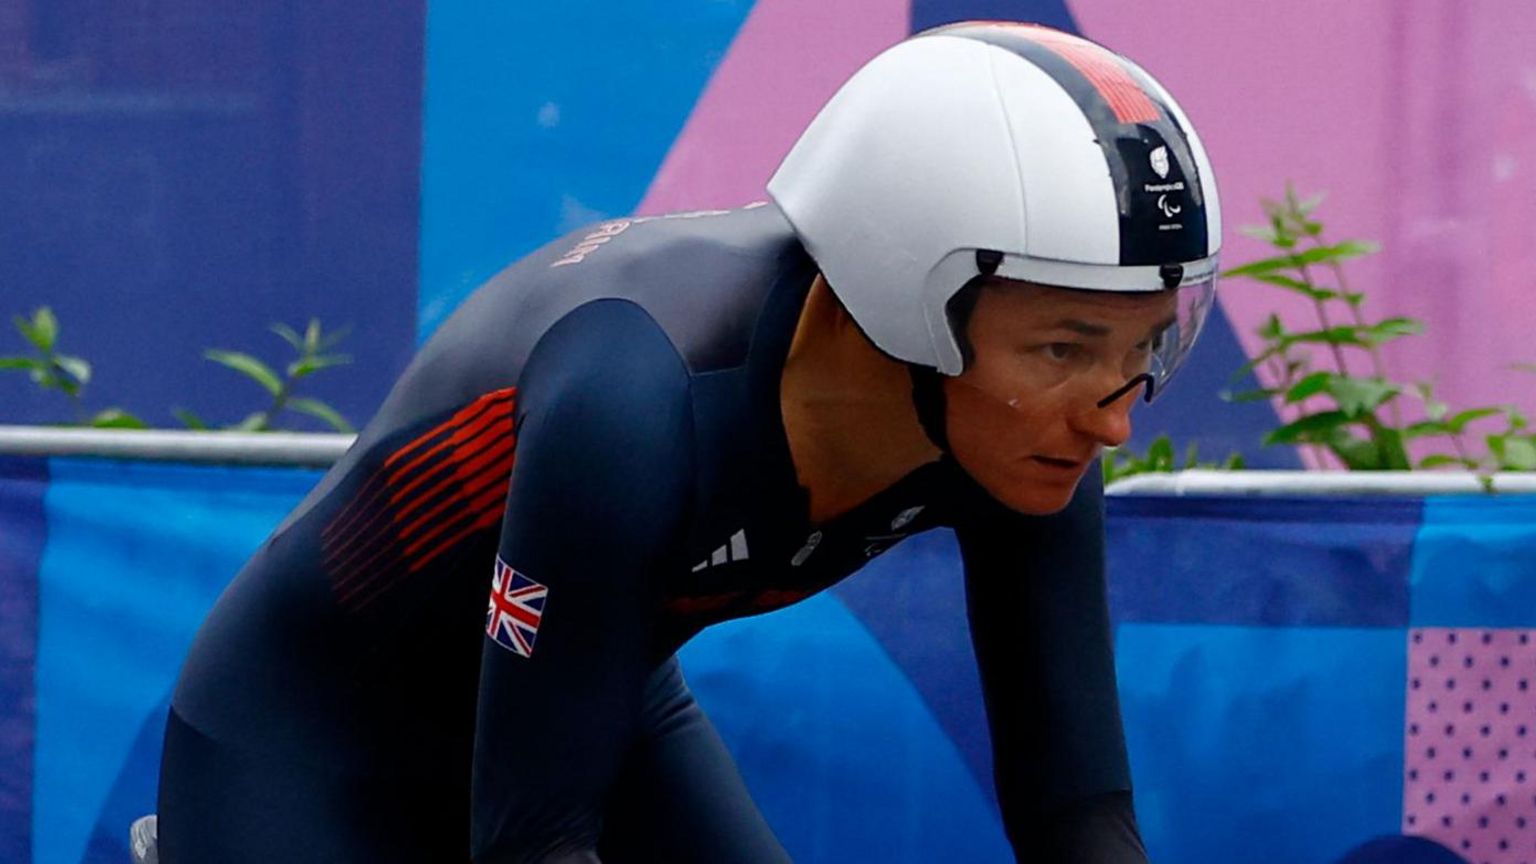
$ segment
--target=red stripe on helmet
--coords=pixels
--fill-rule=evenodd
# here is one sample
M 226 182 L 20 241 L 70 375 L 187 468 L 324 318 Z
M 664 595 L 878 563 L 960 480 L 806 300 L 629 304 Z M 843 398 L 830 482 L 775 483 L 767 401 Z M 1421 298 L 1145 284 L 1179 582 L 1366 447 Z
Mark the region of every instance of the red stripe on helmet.
M 1151 98 L 1134 79 L 1116 54 L 1090 41 L 1053 29 L 1036 25 L 1007 24 L 1022 35 L 1052 51 L 1084 75 L 1110 106 L 1118 121 L 1122 123 L 1155 122 L 1160 117 L 1159 110 Z

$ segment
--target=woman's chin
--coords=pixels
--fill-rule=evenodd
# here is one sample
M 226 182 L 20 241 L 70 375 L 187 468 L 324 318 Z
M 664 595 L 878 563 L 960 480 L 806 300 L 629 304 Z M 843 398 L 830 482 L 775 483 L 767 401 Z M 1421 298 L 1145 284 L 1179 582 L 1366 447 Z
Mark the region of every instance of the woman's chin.
M 1081 475 L 1071 479 L 1055 478 L 1044 481 L 1034 478 L 1019 481 L 1002 488 L 994 488 L 986 484 L 982 484 L 992 497 L 1011 510 L 1022 514 L 1044 516 L 1059 512 L 1071 502 Z

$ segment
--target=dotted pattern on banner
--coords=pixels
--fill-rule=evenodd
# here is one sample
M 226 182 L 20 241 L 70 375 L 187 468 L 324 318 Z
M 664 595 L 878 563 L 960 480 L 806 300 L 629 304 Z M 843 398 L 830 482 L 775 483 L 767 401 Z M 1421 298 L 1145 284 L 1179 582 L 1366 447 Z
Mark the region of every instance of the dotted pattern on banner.
M 1408 684 L 1405 737 L 1404 833 L 1430 838 L 1455 851 L 1474 864 L 1536 864 L 1536 630 L 1424 628 L 1409 632 Z

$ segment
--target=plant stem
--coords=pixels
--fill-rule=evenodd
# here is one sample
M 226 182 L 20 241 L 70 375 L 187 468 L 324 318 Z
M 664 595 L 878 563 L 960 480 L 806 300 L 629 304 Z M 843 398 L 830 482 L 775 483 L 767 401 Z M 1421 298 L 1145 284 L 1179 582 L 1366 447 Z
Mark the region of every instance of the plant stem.
M 1267 363 L 1277 387 L 1288 390 L 1286 378 L 1286 366 L 1283 362 L 1283 357 L 1277 355 L 1270 358 Z
M 1377 345 L 1372 344 L 1367 349 L 1372 359 L 1373 368 L 1377 377 L 1386 380 L 1387 374 L 1384 360 Z M 1345 295 L 1349 293 L 1348 284 L 1342 266 L 1336 261 L 1330 261 L 1329 265 L 1337 281 L 1340 293 Z M 1360 310 L 1355 304 L 1346 302 L 1355 324 L 1360 327 L 1365 327 L 1365 322 Z M 1395 427 L 1402 427 L 1401 409 L 1394 400 L 1389 407 Z M 1314 246 L 1321 246 L 1322 242 L 1318 237 L 1312 237 Z
M 277 394 L 275 394 L 273 404 L 263 413 L 255 431 L 269 431 L 277 415 L 283 410 L 290 395 L 293 382 L 293 378 L 285 378 Z
M 1462 433 L 1454 432 L 1449 434 L 1453 446 L 1465 465 L 1469 468 L 1475 467 L 1478 463 L 1471 459 L 1462 441 Z
M 1329 347 L 1335 358 L 1339 372 L 1346 376 L 1350 375 L 1346 361 L 1341 346 L 1330 342 Z M 1298 261 L 1296 265 L 1302 280 L 1310 289 L 1317 290 L 1317 286 L 1310 274 L 1310 270 L 1306 264 Z M 1328 330 L 1332 329 L 1322 300 L 1314 298 L 1313 302 L 1323 329 Z

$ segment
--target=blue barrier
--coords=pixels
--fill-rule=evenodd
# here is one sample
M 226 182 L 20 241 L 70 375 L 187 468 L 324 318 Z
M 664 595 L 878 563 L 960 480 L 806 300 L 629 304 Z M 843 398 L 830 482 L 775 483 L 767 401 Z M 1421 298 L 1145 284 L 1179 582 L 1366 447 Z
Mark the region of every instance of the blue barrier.
M 1382 835 L 1422 834 L 1416 848 L 1447 847 L 1475 860 L 1518 861 L 1507 848 L 1535 848 L 1536 799 L 1515 794 L 1536 779 L 1536 748 L 1520 748 L 1514 717 L 1536 717 L 1518 682 L 1536 677 L 1536 560 L 1536 498 L 1416 499 L 1113 498 L 1109 501 L 1111 586 L 1124 706 L 1142 824 L 1154 861 L 1329 863 Z M 178 664 L 201 617 L 244 559 L 320 475 L 313 470 L 197 467 L 100 460 L 0 458 L 0 860 L 41 864 L 124 863 L 127 823 L 152 807 L 163 707 Z M 833 590 L 779 613 L 714 627 L 682 652 L 687 676 L 736 756 L 764 811 L 797 861 L 1010 861 L 988 778 L 990 755 L 968 638 L 953 536 L 939 530 L 910 540 Z M 1480 783 L 1471 757 L 1454 782 L 1432 773 L 1423 750 L 1479 731 L 1430 729 L 1441 713 L 1463 708 L 1439 696 L 1441 666 L 1458 666 L 1457 685 L 1489 693 L 1468 710 L 1513 752 Z

